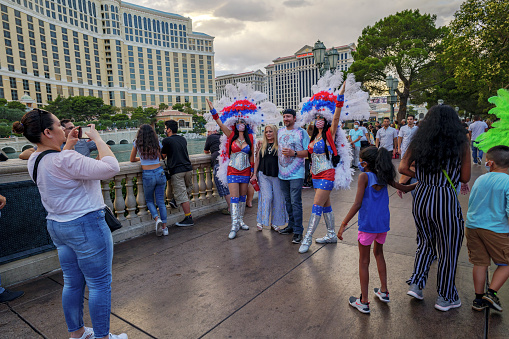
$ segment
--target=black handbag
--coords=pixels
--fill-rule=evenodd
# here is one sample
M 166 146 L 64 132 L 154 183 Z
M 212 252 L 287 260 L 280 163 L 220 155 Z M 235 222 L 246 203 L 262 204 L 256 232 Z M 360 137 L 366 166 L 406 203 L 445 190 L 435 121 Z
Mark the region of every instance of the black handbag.
M 104 209 L 105 215 L 105 220 L 111 232 L 113 232 L 119 229 L 123 226 L 122 225 L 119 220 L 118 220 L 110 209 L 107 205 Z M 56 153 L 60 151 L 52 150 L 48 150 L 43 152 L 42 152 L 37 158 L 34 165 L 33 174 L 33 180 L 37 185 L 37 172 L 38 166 L 43 157 L 47 154 L 52 153 Z
M 333 167 L 336 167 L 340 161 L 341 159 L 340 155 L 332 155 L 332 163 Z
M 109 228 L 112 233 L 117 230 L 121 228 L 122 228 L 122 224 L 120 222 L 116 217 L 108 206 L 107 205 L 104 209 L 105 215 L 105 220 L 108 225 Z
M 166 161 L 163 161 L 164 165 L 164 173 L 166 177 L 166 180 L 169 181 L 171 180 L 171 174 Z

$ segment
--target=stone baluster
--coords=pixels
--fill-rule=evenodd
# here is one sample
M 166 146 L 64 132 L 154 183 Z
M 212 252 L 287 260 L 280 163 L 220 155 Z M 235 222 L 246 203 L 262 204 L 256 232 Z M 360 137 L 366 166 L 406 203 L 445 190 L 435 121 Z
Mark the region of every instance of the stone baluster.
M 166 192 L 166 201 L 169 205 L 169 203 L 173 198 L 173 194 L 171 180 L 169 180 L 167 181 Z
M 126 177 L 122 175 L 118 175 L 120 176 L 115 176 L 114 180 L 115 184 L 114 188 L 115 192 L 114 206 L 116 217 L 117 215 L 118 220 L 122 221 L 126 219 L 124 215 L 125 209 L 125 202 L 122 195 L 122 180 Z
M 130 173 L 132 174 L 127 174 L 126 179 L 125 185 L 126 187 L 126 195 L 125 202 L 127 213 L 128 211 L 127 219 L 132 219 L 137 216 L 135 212 L 136 208 L 136 197 L 134 196 L 134 192 L 133 185 L 134 187 L 133 178 L 137 176 L 136 175 L 135 173 Z
M 110 181 L 108 180 L 104 180 L 106 181 L 102 181 L 102 190 L 104 202 L 112 211 L 114 210 L 112 201 L 111 200 L 110 189 L 110 185 L 109 187 Z
M 212 181 L 212 196 L 215 197 L 219 197 L 218 191 L 216 185 L 216 183 L 214 177 L 214 172 L 212 167 L 211 171 Z
M 147 209 L 143 186 L 142 178 L 142 174 L 140 172 L 137 176 L 137 190 L 138 188 L 136 200 L 138 207 L 139 211 L 137 216 L 142 217 L 148 214 Z
M 199 165 L 193 165 L 192 177 L 193 185 L 192 193 L 192 197 L 191 201 L 196 202 L 198 201 L 199 190 L 199 186 L 197 178 L 198 169 Z
M 202 165 L 199 166 L 197 170 L 198 175 L 199 193 L 199 199 L 200 201 L 204 201 L 205 200 L 206 188 L 205 178 L 204 176 L 205 172 L 205 168 L 202 163 Z
M 213 171 L 212 167 L 207 167 L 205 168 L 206 178 L 206 189 L 207 195 L 206 193 L 206 198 L 209 199 L 212 197 L 212 189 L 213 191 L 212 184 L 212 179 Z

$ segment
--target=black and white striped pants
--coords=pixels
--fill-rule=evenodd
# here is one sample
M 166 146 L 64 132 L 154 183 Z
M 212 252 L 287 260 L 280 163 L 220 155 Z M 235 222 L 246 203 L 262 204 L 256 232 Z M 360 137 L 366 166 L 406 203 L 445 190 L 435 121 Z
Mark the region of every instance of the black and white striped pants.
M 437 290 L 439 295 L 450 302 L 459 299 L 455 283 L 455 279 L 458 256 L 461 249 L 464 233 L 464 222 L 460 205 L 455 192 L 453 188 L 423 185 L 419 185 L 416 194 L 412 210 L 417 230 L 417 248 L 412 276 L 406 283 L 415 284 L 422 290 L 425 286 L 429 270 L 433 261 L 438 258 Z

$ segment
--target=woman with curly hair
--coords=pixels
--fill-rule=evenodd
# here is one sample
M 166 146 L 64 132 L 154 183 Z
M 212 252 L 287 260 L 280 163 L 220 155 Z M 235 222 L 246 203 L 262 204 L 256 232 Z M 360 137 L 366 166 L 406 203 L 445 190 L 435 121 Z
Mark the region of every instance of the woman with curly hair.
M 468 183 L 471 174 L 468 139 L 455 111 L 451 106 L 439 105 L 431 108 L 417 130 L 399 166 L 399 172 L 404 175 L 417 178 L 418 183 L 413 204 L 413 213 L 417 230 L 417 248 L 412 276 L 407 282 L 411 286 L 407 294 L 419 300 L 423 300 L 423 292 L 431 264 L 438 257 L 437 287 L 438 295 L 435 306 L 438 310 L 445 311 L 462 306 L 455 284 L 455 277 L 458 257 L 464 236 L 464 221 L 456 190 L 459 182 Z M 415 172 L 410 166 L 415 161 Z
M 162 146 L 155 131 L 152 126 L 145 124 L 139 128 L 136 139 L 133 144 L 133 148 L 130 157 L 131 162 L 141 161 L 143 187 L 146 204 L 155 222 L 156 236 L 168 235 L 168 230 L 166 226 L 167 218 L 167 212 L 165 202 L 165 198 L 166 176 L 160 162 L 162 158 L 161 151 Z M 159 215 L 154 200 L 154 196 L 159 210 Z

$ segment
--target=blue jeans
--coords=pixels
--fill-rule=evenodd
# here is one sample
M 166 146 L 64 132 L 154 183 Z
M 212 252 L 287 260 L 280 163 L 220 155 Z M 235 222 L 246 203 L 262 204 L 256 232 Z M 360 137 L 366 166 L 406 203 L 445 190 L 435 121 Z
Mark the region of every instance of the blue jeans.
M 290 180 L 280 180 L 280 184 L 282 192 L 285 199 L 286 208 L 288 215 L 289 219 L 288 223 L 288 227 L 292 228 L 294 234 L 303 234 L 303 226 L 302 222 L 303 218 L 302 199 L 301 195 L 303 183 L 304 179 L 294 179 Z
M 59 222 L 47 219 L 47 228 L 53 242 L 57 248 L 60 264 L 63 272 L 64 284 L 62 295 L 62 304 L 68 331 L 73 332 L 84 326 L 83 317 L 83 309 L 85 285 L 89 288 L 89 312 L 96 337 L 102 337 L 109 334 L 111 303 L 112 262 L 113 254 L 113 242 L 111 232 L 104 218 L 104 210 L 99 210 L 67 222 Z
M 5 290 L 1 285 L 1 276 L 0 278 L 0 294 L 4 292 Z
M 165 202 L 165 197 L 166 177 L 163 169 L 164 168 L 160 167 L 155 169 L 149 170 L 143 170 L 142 177 L 143 186 L 146 203 L 149 210 L 151 214 L 154 219 L 159 216 L 156 206 L 154 203 L 154 193 L 155 195 L 155 199 L 159 208 L 160 218 L 163 223 L 167 223 L 167 212 Z
M 478 164 L 477 158 L 480 158 L 482 161 L 483 155 L 483 151 L 474 146 L 475 145 L 475 141 L 470 142 L 472 143 L 471 150 L 472 148 L 472 155 L 474 163 Z

